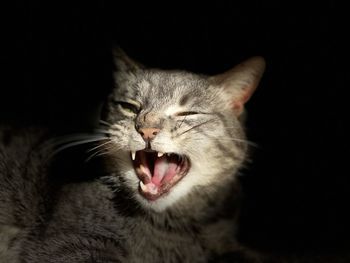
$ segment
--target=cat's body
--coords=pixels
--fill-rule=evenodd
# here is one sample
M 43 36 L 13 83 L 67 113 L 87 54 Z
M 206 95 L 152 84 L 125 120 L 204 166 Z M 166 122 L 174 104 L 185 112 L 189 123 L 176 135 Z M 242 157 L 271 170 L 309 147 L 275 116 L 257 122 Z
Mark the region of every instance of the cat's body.
M 144 69 L 119 53 L 117 57 L 118 71 L 115 77 L 117 86 L 107 101 L 103 119 L 105 136 L 94 150 L 102 150 L 103 170 L 94 180 L 61 182 L 56 178 L 68 176 L 57 173 L 50 176 L 49 161 L 54 149 L 45 141 L 48 137 L 45 131 L 32 129 L 15 131 L 10 128 L 2 129 L 0 135 L 0 262 L 208 262 L 223 254 L 239 250 L 235 238 L 237 211 L 239 204 L 239 186 L 236 179 L 238 171 L 246 159 L 247 145 L 240 119 L 244 105 L 258 84 L 265 65 L 261 58 L 254 58 L 226 73 L 213 77 L 202 76 L 180 71 L 166 71 L 151 69 Z
M 215 201 L 203 196 L 203 202 L 188 203 L 171 211 L 161 213 L 143 210 L 125 191 L 118 191 L 119 184 L 115 179 L 112 186 L 105 178 L 95 181 L 65 184 L 55 187 L 45 176 L 49 170 L 43 161 L 52 150 L 38 145 L 38 141 L 42 140 L 44 136 L 37 129 L 18 132 L 8 128 L 2 132 L 0 137 L 3 144 L 1 150 L 1 175 L 2 183 L 0 184 L 1 200 L 0 218 L 1 224 L 0 262 L 58 262 L 119 262 L 152 262 L 160 258 L 162 262 L 206 262 L 217 254 L 228 252 L 235 248 L 234 236 L 238 191 L 235 187 L 221 190 L 234 192 L 230 199 L 215 200 L 218 205 L 214 205 Z M 213 202 L 212 206 L 206 207 L 209 201 Z M 228 197 L 222 193 L 221 197 Z

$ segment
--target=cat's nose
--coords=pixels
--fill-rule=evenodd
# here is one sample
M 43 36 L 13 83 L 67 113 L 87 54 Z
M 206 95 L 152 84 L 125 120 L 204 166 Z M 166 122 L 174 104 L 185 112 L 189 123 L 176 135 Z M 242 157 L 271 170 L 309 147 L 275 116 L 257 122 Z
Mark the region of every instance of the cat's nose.
M 156 128 L 141 128 L 139 129 L 138 130 L 138 131 L 142 137 L 145 141 L 149 141 L 153 140 L 155 136 L 159 133 L 160 129 Z

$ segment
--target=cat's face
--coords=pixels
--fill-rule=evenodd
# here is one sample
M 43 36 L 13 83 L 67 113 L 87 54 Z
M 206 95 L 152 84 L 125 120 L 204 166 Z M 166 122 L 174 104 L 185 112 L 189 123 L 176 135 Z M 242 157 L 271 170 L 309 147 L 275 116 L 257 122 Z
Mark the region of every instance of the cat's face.
M 137 200 L 147 207 L 160 211 L 183 199 L 194 189 L 204 190 L 232 182 L 235 174 L 244 159 L 246 151 L 245 138 L 238 118 L 242 110 L 243 104 L 248 98 L 257 84 L 263 70 L 264 64 L 262 59 L 258 58 L 253 59 L 238 72 L 235 71 L 214 77 L 201 76 L 186 72 L 178 71 L 166 71 L 141 68 L 132 63 L 130 59 L 124 56 L 119 56 L 117 62 L 119 69 L 115 74 L 116 87 L 107 104 L 105 115 L 105 120 L 111 124 L 109 131 L 113 146 L 109 148 L 109 153 L 115 160 L 115 164 L 126 184 Z

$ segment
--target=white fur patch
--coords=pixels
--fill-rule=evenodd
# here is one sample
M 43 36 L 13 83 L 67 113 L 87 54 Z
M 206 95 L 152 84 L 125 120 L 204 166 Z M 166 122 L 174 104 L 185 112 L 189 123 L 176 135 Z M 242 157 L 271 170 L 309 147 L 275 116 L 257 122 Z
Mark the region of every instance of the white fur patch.
M 184 108 L 180 106 L 177 105 L 173 105 L 169 107 L 165 110 L 165 115 L 168 116 L 173 116 L 175 114 L 184 110 Z

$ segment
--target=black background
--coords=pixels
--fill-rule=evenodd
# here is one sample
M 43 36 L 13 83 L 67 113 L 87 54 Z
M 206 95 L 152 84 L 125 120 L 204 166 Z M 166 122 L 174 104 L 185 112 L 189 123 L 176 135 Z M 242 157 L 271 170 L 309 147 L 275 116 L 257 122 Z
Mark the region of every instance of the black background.
M 0 100 L 1 121 L 25 124 L 39 123 L 56 127 L 84 127 L 94 122 L 98 106 L 112 85 L 111 74 L 112 67 L 110 49 L 113 44 L 118 44 L 132 57 L 146 65 L 164 68 L 179 68 L 207 74 L 216 74 L 228 69 L 248 57 L 258 55 L 265 57 L 267 64 L 266 72 L 258 89 L 247 105 L 249 116 L 247 126 L 248 138 L 259 146 L 252 150 L 252 162 L 241 177 L 245 194 L 242 213 L 240 239 L 249 245 L 276 251 L 335 251 L 339 248 L 348 248 L 350 231 L 348 214 L 350 181 L 348 167 L 349 148 L 347 144 L 348 98 L 346 91 L 348 84 L 347 50 L 345 42 L 347 26 L 340 13 L 341 9 L 333 1 L 319 2 L 315 5 L 276 3 L 229 1 L 225 2 L 197 3 L 196 7 L 174 2 L 155 5 L 132 3 L 125 5 L 100 1 L 93 4 L 42 4 L 27 1 L 2 9 L 8 16 L 3 20 L 2 40 L 6 47 L 2 49 L 2 65 L 6 68 L 1 87 Z

